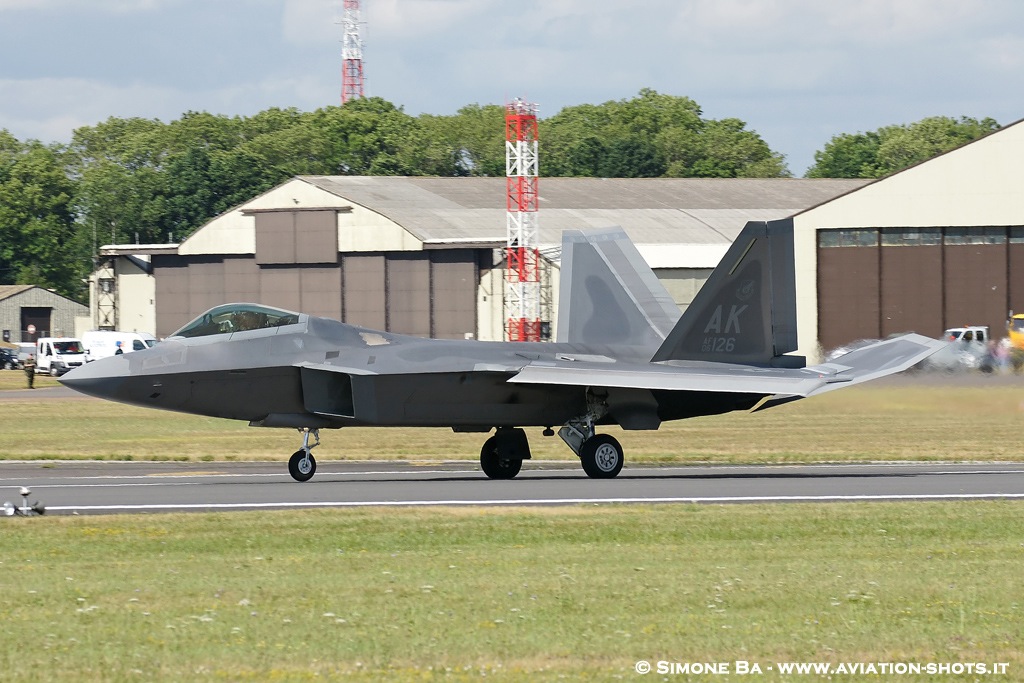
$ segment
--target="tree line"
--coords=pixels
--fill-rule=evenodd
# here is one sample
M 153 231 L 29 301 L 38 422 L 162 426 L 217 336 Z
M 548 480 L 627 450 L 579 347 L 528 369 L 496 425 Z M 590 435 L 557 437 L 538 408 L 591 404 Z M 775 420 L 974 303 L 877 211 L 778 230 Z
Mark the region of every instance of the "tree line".
M 140 118 L 114 118 L 75 130 L 69 144 L 22 141 L 0 129 L 0 284 L 37 284 L 78 300 L 88 298 L 81 281 L 91 270 L 97 246 L 110 243 L 160 243 L 182 240 L 210 219 L 297 175 L 501 176 L 505 174 L 504 107 L 497 105 L 467 105 L 451 116 L 411 115 L 382 98 L 365 98 L 311 112 L 273 108 L 245 118 L 190 111 L 170 123 Z M 640 177 L 790 177 L 784 158 L 739 119 L 708 120 L 694 100 L 645 89 L 629 99 L 568 107 L 539 122 L 541 176 Z M 878 177 L 938 154 L 998 128 L 996 121 L 934 117 L 908 126 L 891 126 L 869 133 L 836 135 L 817 155 L 807 177 Z

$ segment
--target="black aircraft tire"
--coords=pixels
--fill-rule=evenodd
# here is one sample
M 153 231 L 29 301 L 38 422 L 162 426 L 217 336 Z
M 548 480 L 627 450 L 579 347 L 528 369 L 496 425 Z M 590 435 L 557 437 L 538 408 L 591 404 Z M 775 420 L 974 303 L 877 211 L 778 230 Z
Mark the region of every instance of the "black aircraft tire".
M 500 455 L 497 445 L 498 441 L 497 436 L 492 436 L 485 441 L 481 450 L 480 459 L 481 468 L 488 478 L 495 479 L 512 479 L 520 472 L 522 465 L 522 459 L 504 458 Z
M 622 447 L 616 439 L 610 435 L 598 434 L 583 442 L 579 455 L 583 468 L 587 475 L 592 478 L 615 478 L 621 470 L 624 462 L 624 455 Z
M 305 482 L 309 480 L 314 476 L 316 469 L 316 461 L 311 453 L 308 457 L 308 468 L 303 467 L 303 462 L 306 456 L 306 452 L 301 449 L 292 455 L 289 461 L 288 467 L 290 475 L 298 482 Z

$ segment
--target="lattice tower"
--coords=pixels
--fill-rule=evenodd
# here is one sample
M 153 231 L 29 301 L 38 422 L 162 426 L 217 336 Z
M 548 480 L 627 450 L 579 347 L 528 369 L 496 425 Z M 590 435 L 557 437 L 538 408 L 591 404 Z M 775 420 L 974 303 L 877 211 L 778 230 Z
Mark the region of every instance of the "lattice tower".
M 537 105 L 517 99 L 506 105 L 507 226 L 505 307 L 507 314 L 507 338 L 511 341 L 539 341 L 541 328 L 540 317 L 540 285 L 539 252 L 537 248 L 538 214 L 538 160 Z
M 344 104 L 352 99 L 364 97 L 363 50 L 360 28 L 360 5 L 359 0 L 344 0 L 344 15 L 342 23 L 344 31 L 342 55 L 343 63 L 341 103 Z

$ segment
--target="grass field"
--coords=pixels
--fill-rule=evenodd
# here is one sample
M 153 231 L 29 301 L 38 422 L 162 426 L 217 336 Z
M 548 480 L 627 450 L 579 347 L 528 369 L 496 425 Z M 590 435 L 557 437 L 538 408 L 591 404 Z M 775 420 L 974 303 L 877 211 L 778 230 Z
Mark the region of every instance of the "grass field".
M 599 507 L 480 510 L 336 510 L 257 514 L 253 513 L 21 519 L 7 521 L 0 536 L 0 667 L 7 680 L 141 681 L 162 680 L 478 680 L 644 680 L 633 671 L 635 661 L 748 662 L 963 662 L 1008 663 L 1007 681 L 1024 679 L 1024 595 L 1020 588 L 1024 518 L 1017 502 L 975 502 L 942 504 Z M 741 680 L 785 680 L 767 672 Z M 903 676 L 906 681 L 937 680 L 926 676 Z M 842 674 L 827 680 L 859 680 Z
M 657 432 L 626 432 L 613 428 L 603 429 L 621 440 L 628 462 L 668 463 L 705 462 L 736 463 L 850 462 L 878 460 L 1020 460 L 1024 421 L 1024 377 L 990 383 L 976 379 L 964 386 L 920 382 L 872 383 L 756 413 L 737 413 L 666 423 Z M 46 399 L 34 397 L 5 400 L 3 388 L 24 388 L 22 373 L 0 371 L 0 459 L 232 460 L 282 460 L 297 449 L 301 440 L 294 430 L 249 428 L 244 423 L 132 407 L 88 398 Z M 318 460 L 411 459 L 477 459 L 484 435 L 456 434 L 446 429 L 350 429 L 322 431 L 323 444 L 316 450 Z M 528 430 L 535 458 L 574 460 L 574 454 L 556 437 L 543 439 L 539 429 Z
M 892 680 L 880 675 L 785 676 L 766 668 L 781 662 L 1007 663 L 1006 676 L 899 676 L 900 681 L 1024 680 L 1024 596 L 1019 575 L 1024 558 L 1024 506 L 1019 502 L 980 502 L 742 506 L 590 506 L 518 509 L 363 509 L 217 514 L 0 518 L 0 669 L 11 680 L 126 681 L 294 681 L 831 680 Z M 702 418 L 666 425 L 657 432 L 617 432 L 632 462 L 802 462 L 884 460 L 1019 460 L 1024 393 L 1016 382 L 973 382 L 958 387 L 915 382 L 873 383 L 761 413 Z M 23 388 L 24 375 L 0 372 L 0 458 L 194 459 L 282 459 L 299 445 L 294 431 L 250 429 L 239 423 L 139 409 L 86 398 L 48 398 L 2 391 Z M 318 458 L 476 459 L 482 437 L 441 430 L 347 430 L 325 432 Z M 686 663 L 753 661 L 766 670 L 762 675 L 641 676 L 633 670 L 637 659 Z M 537 457 L 571 458 L 563 444 L 530 431 Z

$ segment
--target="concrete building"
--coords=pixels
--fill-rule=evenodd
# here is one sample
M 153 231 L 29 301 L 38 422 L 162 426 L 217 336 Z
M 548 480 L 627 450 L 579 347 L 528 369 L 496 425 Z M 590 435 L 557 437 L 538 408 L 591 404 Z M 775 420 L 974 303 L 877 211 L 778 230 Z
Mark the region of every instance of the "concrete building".
M 1024 122 L 1017 122 L 969 144 L 794 215 L 800 351 L 813 358 L 823 351 L 861 338 L 881 338 L 908 330 L 937 338 L 949 326 L 988 325 L 994 338 L 1004 336 L 1008 311 L 1024 312 L 1024 133 Z
M 49 290 L 33 285 L 0 285 L 0 326 L 3 341 L 14 343 L 32 343 L 39 337 L 52 336 L 76 336 L 81 330 L 80 326 L 88 320 L 88 307 Z
M 177 245 L 120 245 L 100 248 L 98 269 L 89 277 L 88 284 L 90 293 L 89 322 L 87 329 L 154 333 L 156 328 L 155 291 L 155 278 L 152 271 L 151 259 L 154 254 L 176 254 Z
M 505 178 L 449 178 L 310 176 L 291 180 L 214 219 L 178 245 L 112 245 L 103 248 L 109 264 L 93 278 L 93 314 L 98 327 L 152 319 L 153 329 L 137 328 L 163 337 L 208 308 L 229 301 L 253 301 L 390 331 L 443 338 L 502 339 L 504 322 L 502 249 L 505 239 Z M 543 178 L 540 184 L 540 246 L 550 265 L 548 291 L 557 292 L 558 249 L 562 230 L 622 225 L 680 305 L 686 306 L 747 220 L 767 220 L 789 216 L 866 184 L 863 180 L 746 179 L 631 179 Z M 549 298 L 542 316 L 554 325 L 557 300 Z

